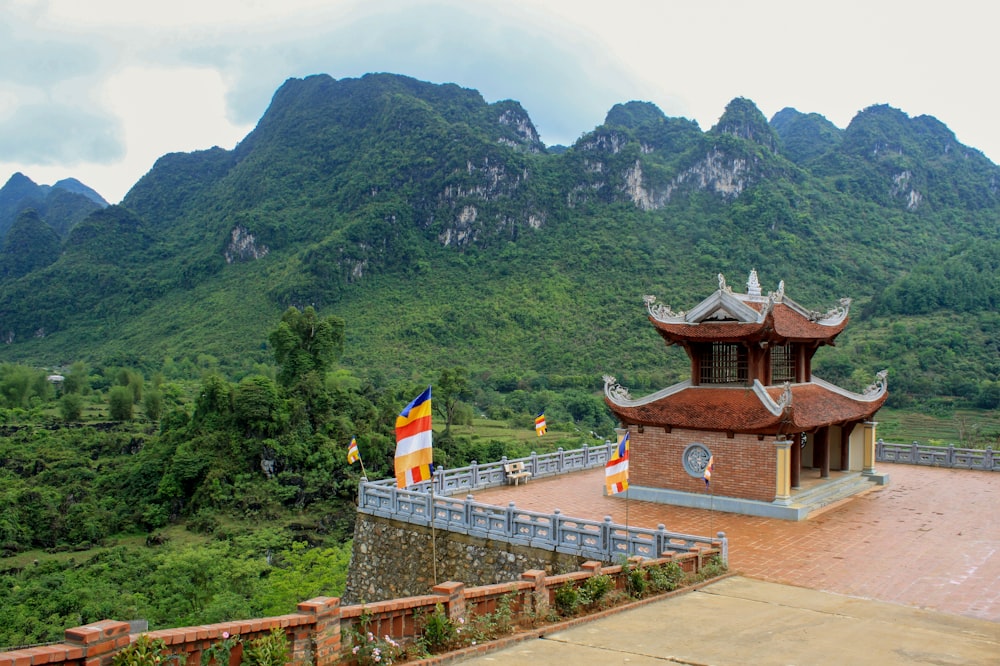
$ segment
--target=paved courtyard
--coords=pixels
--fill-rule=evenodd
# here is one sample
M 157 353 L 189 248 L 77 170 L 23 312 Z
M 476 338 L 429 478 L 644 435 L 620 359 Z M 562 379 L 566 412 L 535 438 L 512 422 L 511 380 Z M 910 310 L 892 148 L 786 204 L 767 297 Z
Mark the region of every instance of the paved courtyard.
M 630 525 L 653 528 L 661 523 L 674 532 L 707 536 L 723 530 L 730 541 L 730 569 L 750 578 L 1000 622 L 1000 473 L 879 463 L 877 470 L 890 474 L 890 483 L 824 509 L 803 522 L 796 522 L 677 507 L 603 496 L 603 468 L 532 481 L 522 486 L 492 488 L 475 493 L 475 500 L 502 505 L 514 502 L 519 508 L 548 512 L 557 509 L 570 516 L 600 520 L 609 515 L 616 522 Z

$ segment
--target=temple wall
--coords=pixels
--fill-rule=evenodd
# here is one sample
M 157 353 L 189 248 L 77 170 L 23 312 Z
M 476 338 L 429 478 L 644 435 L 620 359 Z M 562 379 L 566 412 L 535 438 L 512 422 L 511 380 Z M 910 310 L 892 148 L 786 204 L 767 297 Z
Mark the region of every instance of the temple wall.
M 722 496 L 727 496 L 769 502 L 775 500 L 776 451 L 773 438 L 758 439 L 756 435 L 736 435 L 731 439 L 724 433 L 679 429 L 674 429 L 669 434 L 662 428 L 646 427 L 641 434 L 634 425 L 630 429 L 630 485 Z M 701 478 L 689 475 L 683 464 L 682 456 L 689 444 L 701 443 L 714 455 L 715 463 L 710 490 Z

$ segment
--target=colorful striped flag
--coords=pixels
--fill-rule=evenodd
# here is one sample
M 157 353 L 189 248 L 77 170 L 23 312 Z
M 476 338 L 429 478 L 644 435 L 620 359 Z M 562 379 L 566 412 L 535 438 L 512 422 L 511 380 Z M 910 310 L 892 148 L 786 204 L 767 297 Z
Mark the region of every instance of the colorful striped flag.
M 714 455 L 710 455 L 710 457 L 706 466 L 703 473 L 703 478 L 707 488 L 710 484 L 710 481 L 712 474 L 714 466 Z
M 622 437 L 613 451 L 610 459 L 606 464 L 606 487 L 608 496 L 628 490 L 629 464 L 629 435 L 627 431 Z
M 396 419 L 396 434 L 397 442 L 394 463 L 397 486 L 403 488 L 430 479 L 433 460 L 431 413 L 431 387 L 429 387 L 410 403 Z
M 349 447 L 347 455 L 347 460 L 349 464 L 352 464 L 360 459 L 360 455 L 357 443 L 356 438 L 352 437 Z
M 547 427 L 544 414 L 543 412 L 536 417 L 535 422 L 535 427 L 536 433 L 539 437 L 546 434 Z

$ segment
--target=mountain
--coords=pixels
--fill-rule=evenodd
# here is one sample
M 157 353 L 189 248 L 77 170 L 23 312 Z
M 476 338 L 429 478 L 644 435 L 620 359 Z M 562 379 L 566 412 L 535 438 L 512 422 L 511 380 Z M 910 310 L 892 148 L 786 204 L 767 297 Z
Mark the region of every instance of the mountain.
M 61 237 L 65 237 L 70 229 L 95 210 L 108 206 L 107 202 L 95 191 L 74 178 L 61 180 L 52 186 L 35 184 L 31 179 L 20 173 L 15 173 L 0 190 L 0 241 L 4 238 L 20 214 L 32 209 Z
M 166 362 L 210 362 L 237 373 L 271 360 L 266 336 L 287 306 L 311 306 L 347 320 L 344 363 L 362 375 L 428 379 L 444 366 L 465 365 L 489 387 L 597 386 L 606 371 L 635 386 L 661 387 L 689 371 L 683 354 L 664 350 L 648 326 L 642 302 L 646 293 L 683 310 L 713 290 L 718 272 L 737 284 L 755 267 L 768 291 L 784 279 L 790 297 L 822 312 L 844 295 L 855 299 L 854 322 L 840 341 L 845 350 L 824 350 L 816 359 L 828 379 L 865 383 L 886 365 L 902 396 L 954 395 L 956 364 L 934 349 L 943 342 L 921 326 L 946 320 L 974 355 L 988 352 L 997 327 L 986 311 L 948 300 L 946 288 L 933 311 L 898 311 L 913 286 L 906 278 L 941 274 L 924 269 L 988 250 L 998 239 L 1000 169 L 978 151 L 960 144 L 942 122 L 879 105 L 864 109 L 841 131 L 820 116 L 784 109 L 769 122 L 749 99 L 735 98 L 708 132 L 688 119 L 667 117 L 655 105 L 637 100 L 614 105 L 603 122 L 567 148 L 546 149 L 525 110 L 513 100 L 488 103 L 475 91 L 386 73 L 339 80 L 323 75 L 285 81 L 255 128 L 234 148 L 164 155 L 118 205 L 95 211 L 66 233 L 56 261 L 2 278 L 0 290 L 0 359 L 55 365 L 81 359 L 156 369 Z M 999 376 L 988 364 L 985 374 L 961 366 L 966 399 Z

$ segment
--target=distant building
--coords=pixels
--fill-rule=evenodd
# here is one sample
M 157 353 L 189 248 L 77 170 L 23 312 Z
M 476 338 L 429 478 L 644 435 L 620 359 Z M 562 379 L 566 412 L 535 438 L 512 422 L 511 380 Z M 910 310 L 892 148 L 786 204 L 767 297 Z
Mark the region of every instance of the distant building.
M 819 506 L 871 487 L 870 481 L 885 483 L 888 478 L 874 471 L 875 424 L 872 419 L 887 397 L 885 370 L 862 394 L 851 392 L 813 376 L 811 362 L 818 347 L 831 344 L 847 324 L 850 298 L 824 314 L 808 310 L 786 296 L 783 281 L 775 292 L 762 295 L 756 272 L 751 270 L 745 294 L 734 293 L 720 273 L 718 290 L 688 312 L 675 312 L 649 295 L 645 298 L 650 321 L 668 345 L 682 346 L 691 361 L 691 378 L 647 396 L 635 399 L 612 377 L 605 377 L 605 401 L 631 437 L 629 496 L 633 498 L 744 513 L 800 519 Z M 709 483 L 704 472 L 710 458 L 715 464 Z

